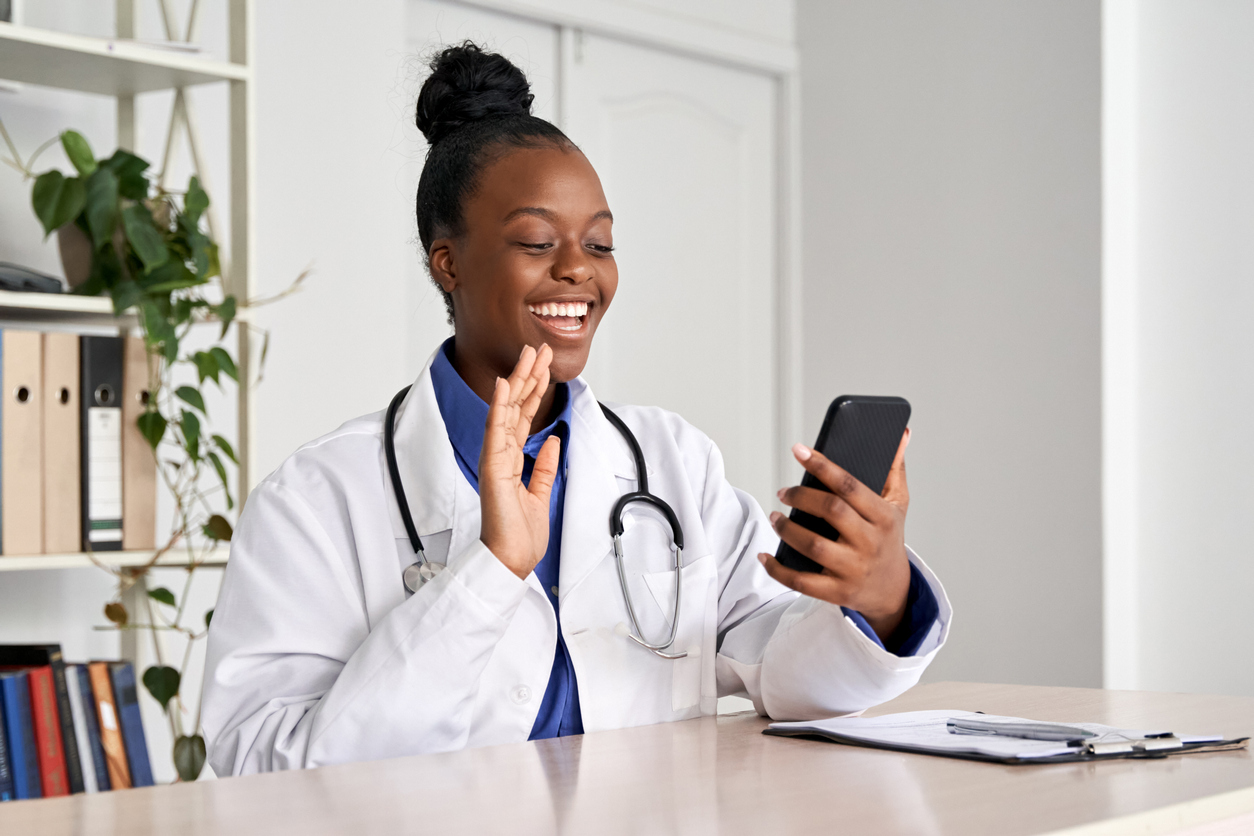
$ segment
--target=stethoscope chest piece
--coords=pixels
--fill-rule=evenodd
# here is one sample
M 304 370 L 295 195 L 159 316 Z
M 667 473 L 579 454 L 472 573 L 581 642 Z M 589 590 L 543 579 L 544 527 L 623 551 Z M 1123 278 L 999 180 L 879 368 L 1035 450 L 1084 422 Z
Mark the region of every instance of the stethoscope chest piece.
M 409 591 L 415 593 L 427 582 L 431 580 L 443 570 L 446 566 L 425 561 L 409 565 L 403 572 L 403 578 L 404 584 Z

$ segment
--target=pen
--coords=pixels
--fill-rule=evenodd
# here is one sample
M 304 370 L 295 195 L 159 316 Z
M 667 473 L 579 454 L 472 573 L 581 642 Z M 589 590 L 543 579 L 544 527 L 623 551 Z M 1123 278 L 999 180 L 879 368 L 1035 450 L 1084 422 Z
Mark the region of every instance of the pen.
M 1054 741 L 1066 741 L 1079 740 L 1096 737 L 1096 734 L 1079 727 L 1047 723 L 1011 723 L 981 720 L 969 718 L 950 718 L 947 722 L 947 730 L 953 734 L 977 734 L 1013 737 L 1023 739 Z

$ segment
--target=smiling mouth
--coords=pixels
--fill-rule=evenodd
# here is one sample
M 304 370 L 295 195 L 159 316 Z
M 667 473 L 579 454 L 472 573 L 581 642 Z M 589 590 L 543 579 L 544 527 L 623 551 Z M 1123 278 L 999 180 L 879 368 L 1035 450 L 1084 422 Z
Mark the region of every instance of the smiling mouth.
M 563 302 L 528 305 L 528 311 L 548 329 L 562 335 L 575 336 L 584 329 L 591 306 L 588 302 Z

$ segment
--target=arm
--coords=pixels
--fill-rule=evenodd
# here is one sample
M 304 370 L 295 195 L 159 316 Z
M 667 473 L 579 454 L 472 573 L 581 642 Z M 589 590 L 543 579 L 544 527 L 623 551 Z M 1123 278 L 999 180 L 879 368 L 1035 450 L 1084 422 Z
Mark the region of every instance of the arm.
M 203 716 L 211 764 L 220 776 L 457 749 L 465 745 L 479 676 L 525 594 L 527 586 L 478 541 L 449 563 L 450 567 L 372 626 L 365 604 L 349 532 L 328 533 L 313 510 L 292 489 L 268 481 L 253 492 L 238 529 L 209 640 L 206 664 Z
M 906 589 L 896 591 L 902 598 L 883 602 L 895 619 L 876 618 L 885 638 L 906 640 L 915 655 L 899 656 L 885 650 L 882 643 L 859 627 L 862 600 L 850 598 L 834 601 L 799 594 L 773 579 L 757 555 L 775 551 L 779 539 L 763 511 L 752 498 L 726 484 L 720 454 L 712 448 L 706 476 L 703 521 L 725 563 L 720 598 L 719 652 L 716 662 L 720 694 L 741 693 L 752 698 L 759 712 L 778 719 L 814 718 L 862 710 L 898 695 L 916 682 L 949 632 L 950 608 L 941 585 L 927 567 L 901 543 L 900 561 Z M 921 636 L 892 635 L 897 628 L 910 629 L 903 616 L 912 577 L 923 583 L 938 611 Z

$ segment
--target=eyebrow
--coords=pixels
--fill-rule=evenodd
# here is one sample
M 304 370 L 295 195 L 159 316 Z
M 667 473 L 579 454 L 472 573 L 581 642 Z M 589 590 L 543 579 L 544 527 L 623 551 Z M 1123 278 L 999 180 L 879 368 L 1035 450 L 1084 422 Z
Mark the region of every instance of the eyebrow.
M 519 207 L 507 214 L 501 223 L 508 223 L 518 217 L 525 216 L 535 216 L 554 223 L 557 219 L 555 213 L 542 207 Z M 590 220 L 608 219 L 613 222 L 613 214 L 607 209 L 598 212 L 591 216 Z

